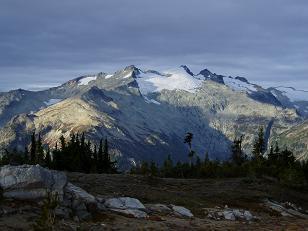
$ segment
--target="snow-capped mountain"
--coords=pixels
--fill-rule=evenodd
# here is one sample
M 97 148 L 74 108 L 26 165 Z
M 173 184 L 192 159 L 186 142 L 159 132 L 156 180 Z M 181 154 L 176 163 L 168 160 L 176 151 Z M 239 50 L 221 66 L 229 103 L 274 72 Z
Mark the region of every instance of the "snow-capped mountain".
M 195 134 L 193 144 L 194 148 L 201 157 L 208 151 L 212 159 L 218 158 L 223 159 L 228 158 L 230 151 L 230 145 L 235 137 L 245 133 L 244 146 L 246 151 L 249 155 L 255 134 L 259 126 L 264 126 L 266 130 L 266 138 L 269 143 L 280 134 L 304 120 L 304 115 L 295 110 L 298 102 L 280 98 L 279 93 L 283 95 L 282 89 L 273 88 L 267 89 L 252 83 L 242 77 L 233 77 L 218 75 L 205 69 L 196 74 L 191 71 L 188 66 L 183 66 L 165 71 L 143 70 L 134 66 L 129 66 L 114 73 L 100 73 L 83 76 L 69 81 L 58 87 L 38 92 L 34 92 L 19 90 L 0 94 L 0 147 L 8 146 L 22 148 L 29 142 L 29 136 L 34 130 L 41 133 L 45 142 L 53 146 L 61 135 L 68 137 L 71 132 L 86 132 L 89 138 L 97 141 L 104 136 L 109 136 L 114 154 L 120 158 L 123 166 L 133 161 L 146 160 L 162 161 L 169 153 L 176 160 L 187 160 L 187 148 L 183 142 L 183 136 L 189 131 Z

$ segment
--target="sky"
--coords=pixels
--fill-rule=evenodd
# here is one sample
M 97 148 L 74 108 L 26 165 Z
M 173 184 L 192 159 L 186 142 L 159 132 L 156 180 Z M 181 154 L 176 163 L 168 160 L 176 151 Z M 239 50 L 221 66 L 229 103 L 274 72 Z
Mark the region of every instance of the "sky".
M 243 76 L 251 81 L 267 86 L 291 86 L 308 91 L 308 0 L 302 0 L 165 0 L 25 0 L 1 0 L 0 7 L 0 91 L 22 88 L 34 90 L 55 86 L 66 81 L 85 74 L 101 72 L 111 73 L 126 66 L 133 64 L 141 68 L 162 70 L 186 64 L 196 72 L 206 68 L 218 74 L 237 76 Z

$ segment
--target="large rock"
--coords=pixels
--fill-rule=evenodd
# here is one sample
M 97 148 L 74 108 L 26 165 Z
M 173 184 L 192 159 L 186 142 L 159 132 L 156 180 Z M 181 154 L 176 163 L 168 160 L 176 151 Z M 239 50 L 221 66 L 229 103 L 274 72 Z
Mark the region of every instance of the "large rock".
M 12 166 L 9 165 L 1 167 L 0 172 L 0 187 L 2 188 L 4 197 L 17 199 L 28 200 L 26 199 L 33 200 L 45 198 L 48 192 L 59 194 L 58 195 L 60 200 L 62 200 L 64 192 L 63 189 L 67 183 L 67 178 L 65 174 L 61 172 L 46 169 L 38 165 L 32 165 Z
M 180 206 L 171 205 L 171 207 L 175 213 L 176 214 L 180 216 L 191 218 L 195 216 L 191 213 L 191 211 L 184 207 Z
M 166 205 L 162 204 L 147 204 L 146 207 L 149 211 L 156 213 L 162 213 L 167 214 L 173 211 Z
M 65 188 L 65 192 L 66 196 L 71 198 L 74 200 L 72 201 L 77 201 L 82 202 L 86 204 L 96 204 L 97 202 L 95 197 L 87 192 L 81 188 L 70 183 L 68 183 Z
M 145 207 L 138 199 L 127 197 L 121 197 L 119 198 L 114 198 L 108 199 L 105 201 L 105 205 L 107 208 L 118 209 L 145 209 Z

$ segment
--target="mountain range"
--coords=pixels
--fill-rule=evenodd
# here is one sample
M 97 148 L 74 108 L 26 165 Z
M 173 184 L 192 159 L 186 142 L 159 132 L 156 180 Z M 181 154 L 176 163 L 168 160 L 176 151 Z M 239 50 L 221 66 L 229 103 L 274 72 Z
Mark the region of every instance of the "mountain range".
M 45 144 L 54 148 L 61 134 L 68 139 L 71 132 L 80 133 L 85 132 L 87 138 L 97 143 L 104 137 L 108 137 L 112 152 L 124 169 L 142 160 L 161 162 L 169 155 L 175 160 L 187 160 L 188 147 L 183 142 L 183 138 L 188 131 L 194 133 L 193 148 L 202 159 L 207 152 L 211 159 L 228 159 L 230 155 L 230 148 L 234 138 L 244 135 L 244 149 L 247 155 L 251 155 L 252 145 L 260 125 L 264 127 L 266 143 L 270 145 L 277 141 L 281 147 L 290 147 L 300 161 L 308 159 L 308 92 L 288 87 L 279 86 L 267 88 L 251 83 L 245 77 L 234 77 L 215 74 L 207 69 L 202 70 L 198 73 L 193 73 L 187 66 L 183 65 L 166 71 L 144 70 L 131 65 L 112 74 L 102 72 L 76 78 L 56 87 L 41 91 L 29 91 L 21 89 L 0 93 L 0 148 L 11 148 L 24 149 L 30 142 L 30 134 L 35 131 L 40 133 Z

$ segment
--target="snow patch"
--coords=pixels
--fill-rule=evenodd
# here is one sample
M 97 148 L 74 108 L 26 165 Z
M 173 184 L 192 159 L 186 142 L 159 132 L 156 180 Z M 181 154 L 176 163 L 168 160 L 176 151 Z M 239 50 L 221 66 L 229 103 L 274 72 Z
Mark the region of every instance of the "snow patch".
M 137 76 L 136 80 L 138 84 L 141 94 L 144 96 L 154 92 L 159 92 L 165 89 L 168 90 L 173 90 L 177 89 L 182 90 L 193 93 L 201 86 L 203 81 L 195 78 L 182 69 L 179 69 L 167 71 L 165 76 L 160 75 L 153 73 L 146 73 L 142 72 Z
M 130 72 L 121 78 L 125 79 L 128 78 L 132 76 L 132 72 Z
M 224 77 L 223 79 L 225 84 L 231 88 L 232 89 L 236 91 L 240 91 L 249 92 L 257 91 L 256 86 L 252 84 L 247 83 L 231 77 Z
M 83 85 L 87 85 L 92 81 L 96 80 L 97 78 L 97 76 L 88 76 L 90 77 L 85 77 L 80 80 L 79 80 L 78 84 L 79 86 Z
M 50 106 L 60 102 L 61 101 L 63 100 L 61 99 L 50 99 L 50 100 L 43 102 L 47 105 L 45 106 Z
M 299 101 L 308 101 L 308 91 L 301 90 L 297 90 L 291 87 L 284 87 L 280 86 L 282 87 L 278 87 L 274 88 L 276 89 L 283 93 L 282 94 L 290 99 L 290 101 L 294 102 Z
M 114 75 L 109 74 L 105 76 L 105 79 L 108 79 L 112 77 Z

